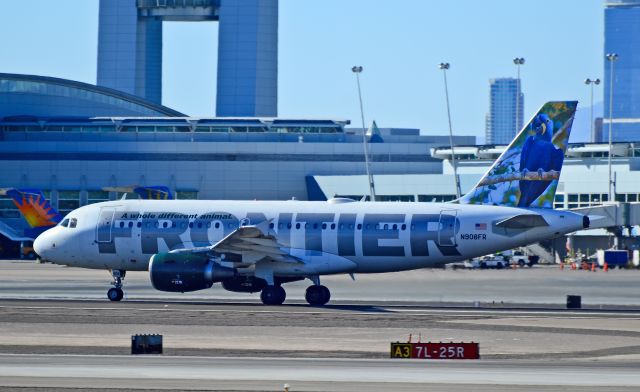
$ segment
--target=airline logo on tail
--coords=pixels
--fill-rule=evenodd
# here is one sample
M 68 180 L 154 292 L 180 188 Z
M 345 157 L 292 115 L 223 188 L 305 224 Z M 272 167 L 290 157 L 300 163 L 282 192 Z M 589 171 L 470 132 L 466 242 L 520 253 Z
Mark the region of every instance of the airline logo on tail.
M 552 208 L 572 124 L 577 106 L 577 101 L 566 101 L 562 102 L 547 102 L 518 134 L 508 147 L 474 188 L 460 199 L 461 204 L 485 204 L 532 208 Z
M 6 191 L 6 195 L 10 196 L 17 207 L 25 219 L 32 228 L 55 226 L 61 220 L 61 216 L 50 204 L 46 199 L 41 191 L 37 189 L 11 189 Z

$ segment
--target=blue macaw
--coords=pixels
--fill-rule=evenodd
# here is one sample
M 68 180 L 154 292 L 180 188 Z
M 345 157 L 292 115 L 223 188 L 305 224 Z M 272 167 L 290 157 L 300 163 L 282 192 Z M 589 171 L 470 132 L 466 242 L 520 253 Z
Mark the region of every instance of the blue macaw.
M 552 143 L 552 139 L 554 130 L 553 121 L 545 114 L 539 114 L 532 122 L 531 128 L 535 131 L 535 135 L 529 136 L 526 140 L 523 146 L 520 159 L 520 171 L 524 173 L 528 171 L 545 172 L 552 170 L 559 171 L 562 166 L 564 155 L 562 150 L 558 148 Z M 518 207 L 528 207 L 544 192 L 552 181 L 531 181 L 519 180 L 519 186 L 521 195 L 518 203 Z

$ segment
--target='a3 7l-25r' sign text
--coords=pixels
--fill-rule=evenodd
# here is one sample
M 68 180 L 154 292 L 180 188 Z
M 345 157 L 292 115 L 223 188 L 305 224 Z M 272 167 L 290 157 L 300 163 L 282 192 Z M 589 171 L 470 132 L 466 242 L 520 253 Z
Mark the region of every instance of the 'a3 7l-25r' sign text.
M 426 343 L 391 343 L 391 358 L 431 359 L 480 359 L 479 348 L 479 344 L 474 342 L 469 343 L 441 342 L 428 342 Z

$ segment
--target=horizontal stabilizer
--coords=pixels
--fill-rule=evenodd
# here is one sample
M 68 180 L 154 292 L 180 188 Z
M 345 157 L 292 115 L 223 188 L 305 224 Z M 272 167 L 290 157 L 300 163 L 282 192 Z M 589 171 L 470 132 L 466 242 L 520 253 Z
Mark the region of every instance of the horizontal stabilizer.
M 539 215 L 535 214 L 523 214 L 508 218 L 497 223 L 496 227 L 515 229 L 523 229 L 548 226 L 549 225 L 543 217 Z

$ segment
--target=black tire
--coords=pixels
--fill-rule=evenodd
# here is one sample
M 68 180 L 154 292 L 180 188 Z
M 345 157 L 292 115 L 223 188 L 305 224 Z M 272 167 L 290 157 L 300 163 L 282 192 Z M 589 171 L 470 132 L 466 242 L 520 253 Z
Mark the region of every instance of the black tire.
M 487 264 L 485 262 L 481 262 L 480 265 L 480 269 L 487 269 Z
M 305 298 L 310 305 L 315 306 L 322 306 L 328 303 L 330 299 L 331 295 L 330 296 L 330 291 L 327 287 L 320 285 L 314 285 L 308 287 L 305 294 Z
M 107 298 L 111 301 L 117 302 L 122 300 L 124 294 L 122 289 L 118 288 L 112 288 L 108 290 L 107 294 Z
M 264 305 L 282 305 L 286 298 L 286 291 L 280 286 L 266 286 L 261 292 L 261 300 Z

